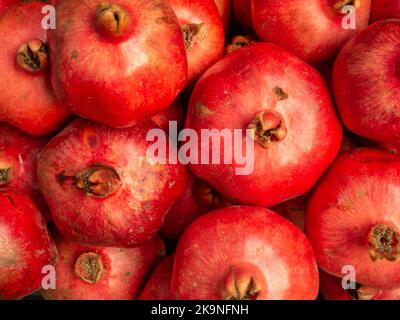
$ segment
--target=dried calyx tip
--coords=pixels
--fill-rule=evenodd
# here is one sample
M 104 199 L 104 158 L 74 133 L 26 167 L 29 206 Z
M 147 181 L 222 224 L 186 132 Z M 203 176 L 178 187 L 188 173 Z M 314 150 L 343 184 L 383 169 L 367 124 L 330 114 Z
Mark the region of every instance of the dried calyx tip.
M 181 26 L 182 31 L 185 45 L 186 49 L 190 48 L 193 45 L 195 37 L 198 35 L 203 25 L 203 23 L 198 24 L 192 23 L 188 24 L 185 24 Z
M 361 5 L 361 0 L 343 0 L 335 3 L 333 7 L 335 10 L 339 11 L 344 7 L 348 5 L 354 6 L 356 8 L 354 9 L 359 9 Z
M 48 52 L 46 44 L 40 40 L 32 40 L 21 45 L 18 50 L 17 57 L 17 64 L 23 69 L 29 72 L 33 73 L 37 73 L 42 71 L 46 69 L 48 65 Z
M 6 184 L 10 182 L 12 179 L 12 167 L 7 167 L 5 168 L 0 168 L 0 185 Z
M 369 252 L 370 256 L 373 261 L 384 259 L 391 261 L 398 261 L 400 257 L 400 235 L 397 228 L 393 226 L 385 224 L 379 224 L 373 227 L 372 227 L 368 235 Z
M 129 28 L 131 24 L 131 17 L 129 13 L 123 8 L 120 5 L 108 3 L 103 3 L 98 6 L 96 13 L 96 29 L 103 34 L 112 38 L 118 38 L 124 35 Z
M 74 270 L 76 275 L 80 277 L 85 282 L 93 284 L 97 283 L 101 278 L 103 274 L 104 269 L 101 257 L 99 254 L 91 252 L 86 252 L 81 254 L 78 258 L 75 263 Z

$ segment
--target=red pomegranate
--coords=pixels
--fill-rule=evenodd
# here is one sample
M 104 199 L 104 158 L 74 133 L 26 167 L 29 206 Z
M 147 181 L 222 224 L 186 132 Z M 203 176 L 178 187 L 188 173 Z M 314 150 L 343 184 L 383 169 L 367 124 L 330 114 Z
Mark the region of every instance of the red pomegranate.
M 251 12 L 251 1 L 249 0 L 233 0 L 233 14 L 235 19 L 239 24 L 245 33 L 255 33 L 252 21 Z
M 227 31 L 229 28 L 231 9 L 231 0 L 214 0 L 215 3 L 217 7 L 219 13 L 222 19 L 223 25 L 224 25 L 224 29 Z
M 270 210 L 260 207 L 235 206 L 216 210 L 195 220 L 184 233 L 179 243 L 176 251 L 170 288 L 170 293 L 173 299 L 205 299 L 246 300 L 315 299 L 318 293 L 318 271 L 311 247 L 305 236 L 298 228 Z
M 23 0 L 0 0 L 0 14 L 1 14 L 7 10 L 5 9 L 7 9 L 13 5 L 22 1 Z
M 186 83 L 187 65 L 185 50 L 181 32 L 176 16 L 164 0 L 117 0 L 108 3 L 100 0 L 85 2 L 78 0 L 61 1 L 57 7 L 57 28 L 49 32 L 49 42 L 51 50 L 52 82 L 57 96 L 68 105 L 77 115 L 114 127 L 129 127 L 166 109 L 173 101 Z
M 198 217 L 208 212 L 228 205 L 227 201 L 224 200 L 218 192 L 205 182 L 191 174 L 190 173 L 184 194 L 177 200 L 167 214 L 161 231 L 162 235 L 171 240 L 178 240 L 190 223 Z
M 237 35 L 239 36 L 234 36 L 231 41 L 225 48 L 225 54 L 228 54 L 233 52 L 241 48 L 257 42 L 258 42 L 256 39 L 251 36 L 245 36 Z
M 192 87 L 198 79 L 208 68 L 222 57 L 224 52 L 224 33 L 222 21 L 215 4 L 212 0 L 168 0 L 172 8 L 176 14 L 182 29 L 187 54 L 188 66 L 188 76 L 189 86 Z
M 51 140 L 39 155 L 38 166 L 38 179 L 41 190 L 49 205 L 55 224 L 63 236 L 74 241 L 100 246 L 134 247 L 140 245 L 155 235 L 160 228 L 166 212 L 176 199 L 183 193 L 186 181 L 186 170 L 181 164 L 167 164 L 152 163 L 146 156 L 147 150 L 152 143 L 145 140 L 150 129 L 158 128 L 151 120 L 127 129 L 114 129 L 78 119 Z
M 177 129 L 180 130 L 183 128 L 185 117 L 185 109 L 180 99 L 176 99 L 173 104 L 163 111 L 153 117 L 152 120 L 162 129 L 166 132 L 168 133 L 169 131 L 169 126 L 171 121 L 176 121 L 177 123 Z
M 208 70 L 198 82 L 192 94 L 186 120 L 186 127 L 195 130 L 199 138 L 202 129 L 228 131 L 235 139 L 233 144 L 226 139 L 221 139 L 219 146 L 210 139 L 202 138 L 200 154 L 209 151 L 209 159 L 219 156 L 219 161 L 189 165 L 194 174 L 207 182 L 233 203 L 254 204 L 268 207 L 301 195 L 309 191 L 336 156 L 340 146 L 342 135 L 342 128 L 336 116 L 329 93 L 321 76 L 317 71 L 297 58 L 287 51 L 272 44 L 260 43 L 248 46 L 228 55 Z M 225 159 L 225 153 L 234 147 L 233 154 L 240 152 L 246 156 L 247 160 L 245 164 L 234 157 Z M 254 144 L 254 154 L 245 148 Z M 238 169 L 246 169 L 238 174 Z M 246 137 L 246 128 L 250 134 Z M 235 136 L 234 130 L 240 134 Z M 208 144 L 208 148 L 203 147 Z
M 174 258 L 174 255 L 169 255 L 162 260 L 157 267 L 153 272 L 146 284 L 142 292 L 139 297 L 139 300 L 169 300 L 169 288 L 171 277 Z
M 50 300 L 131 300 L 137 298 L 145 282 L 146 278 L 157 263 L 165 254 L 164 244 L 160 238 L 157 237 L 136 248 L 94 247 L 76 243 L 58 238 L 56 242 L 59 254 L 55 267 L 56 271 L 56 289 L 41 290 L 41 293 L 44 298 Z
M 371 22 L 392 18 L 400 18 L 400 0 L 372 0 L 371 15 Z
M 348 40 L 354 36 L 357 31 L 367 27 L 369 18 L 371 4 L 371 0 L 309 0 L 305 3 L 304 0 L 254 0 L 251 2 L 252 8 L 252 18 L 253 24 L 258 35 L 262 40 L 275 43 L 290 50 L 301 59 L 309 63 L 316 65 L 322 64 L 332 58 L 335 54 Z M 351 4 L 355 10 L 354 25 L 347 26 L 347 21 L 348 13 L 342 8 Z
M 42 280 L 45 275 L 41 272 L 44 266 L 52 264 L 56 253 L 56 249 L 48 231 L 44 220 L 38 209 L 34 203 L 29 197 L 17 194 L 11 191 L 0 189 L 0 295 L 0 299 L 18 299 L 36 291 L 41 287 Z
M 350 150 L 338 158 L 318 185 L 309 202 L 306 219 L 306 232 L 314 249 L 317 260 L 321 269 L 333 275 L 341 276 L 343 268 L 347 266 L 353 267 L 356 272 L 356 281 L 364 286 L 386 289 L 392 289 L 400 286 L 400 232 L 400 219 L 398 212 L 400 205 L 400 162 L 399 158 L 386 152 L 366 148 Z
M 368 138 L 385 142 L 400 142 L 400 67 L 399 63 L 400 55 L 400 19 L 382 21 L 375 23 L 349 41 L 340 53 L 335 63 L 333 71 L 333 85 L 336 102 L 342 119 L 347 128 L 356 133 Z
M 48 70 L 48 53 L 46 31 L 42 26 L 43 15 L 41 11 L 44 3 L 37 1 L 22 2 L 10 8 L 0 17 L 0 37 L 3 43 L 0 49 L 0 85 L 3 89 L 0 95 L 0 120 L 11 124 L 32 135 L 48 135 L 61 127 L 68 115 L 68 110 L 57 101 L 51 88 Z

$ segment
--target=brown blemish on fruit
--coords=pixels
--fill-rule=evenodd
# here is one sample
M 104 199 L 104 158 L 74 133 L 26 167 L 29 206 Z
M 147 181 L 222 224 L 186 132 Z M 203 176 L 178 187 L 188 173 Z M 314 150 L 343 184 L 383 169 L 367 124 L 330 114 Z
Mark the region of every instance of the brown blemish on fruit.
M 20 68 L 28 72 L 33 73 L 38 73 L 46 69 L 48 65 L 48 52 L 46 44 L 40 40 L 34 39 L 36 40 L 31 40 L 26 43 L 22 44 L 19 48 L 17 54 L 17 63 Z
M 399 260 L 400 256 L 400 235 L 396 227 L 389 225 L 383 224 L 379 224 L 373 227 L 372 227 L 368 235 L 369 253 L 372 260 L 373 261 L 384 259 L 395 262 Z
M 203 104 L 201 103 L 197 103 L 194 108 L 195 115 L 201 119 L 203 119 L 214 114 L 214 112 L 212 111 Z
M 189 24 L 185 24 L 181 26 L 182 31 L 184 39 L 184 41 L 186 49 L 189 49 L 196 41 L 196 39 L 198 35 L 204 24 L 202 23 L 198 24 L 190 23 Z
M 282 101 L 288 99 L 288 95 L 287 93 L 283 91 L 283 89 L 278 86 L 275 86 L 273 89 L 274 94 L 277 96 L 278 101 Z
M 78 51 L 77 50 L 73 50 L 71 53 L 71 58 L 72 60 L 76 60 L 78 56 Z
M 104 268 L 102 260 L 100 255 L 96 253 L 91 252 L 87 252 L 81 254 L 76 261 L 74 268 L 75 274 L 79 277 L 84 281 L 88 283 L 93 284 L 97 283 L 102 277 L 104 272 Z
M 0 185 L 3 185 L 8 183 L 12 180 L 13 176 L 12 171 L 12 167 L 6 167 L 4 168 L 0 168 Z

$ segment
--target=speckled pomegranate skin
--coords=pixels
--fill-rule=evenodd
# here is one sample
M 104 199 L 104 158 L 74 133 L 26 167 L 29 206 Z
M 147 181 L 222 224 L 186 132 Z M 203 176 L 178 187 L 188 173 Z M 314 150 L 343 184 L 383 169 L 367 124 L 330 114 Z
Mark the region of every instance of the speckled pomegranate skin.
M 398 0 L 372 0 L 371 15 L 371 22 L 392 18 L 400 18 L 400 1 Z

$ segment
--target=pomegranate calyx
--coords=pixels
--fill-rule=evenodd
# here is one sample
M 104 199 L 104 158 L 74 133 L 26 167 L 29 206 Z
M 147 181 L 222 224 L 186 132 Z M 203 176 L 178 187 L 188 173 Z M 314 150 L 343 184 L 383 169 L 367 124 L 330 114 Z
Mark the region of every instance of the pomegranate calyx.
M 355 7 L 355 9 L 359 9 L 361 5 L 361 0 L 342 0 L 337 2 L 336 2 L 333 7 L 336 11 L 341 11 L 342 8 L 348 5 L 351 5 Z
M 398 231 L 394 226 L 383 224 L 379 224 L 372 227 L 368 235 L 369 252 L 370 256 L 373 261 L 384 259 L 390 261 L 398 261 L 400 257 L 400 235 Z
M 131 25 L 131 17 L 129 13 L 123 8 L 120 5 L 107 3 L 102 3 L 97 7 L 96 14 L 96 19 L 95 24 L 98 31 L 104 35 L 114 39 L 119 38 L 124 35 Z
M 181 27 L 184 39 L 185 47 L 187 49 L 191 47 L 195 41 L 194 40 L 196 36 L 197 36 L 204 24 L 202 23 L 197 24 L 195 23 L 189 23 L 187 24 L 183 24 Z
M 12 179 L 12 167 L 7 167 L 5 168 L 0 168 L 0 185 L 3 185 L 9 183 Z
M 31 40 L 26 43 L 22 44 L 19 48 L 17 54 L 17 63 L 19 67 L 28 72 L 33 73 L 38 73 L 46 69 L 48 65 L 48 50 L 46 44 L 40 40 L 34 39 L 36 40 Z
M 98 282 L 101 278 L 104 272 L 103 262 L 100 255 L 96 253 L 90 252 L 85 252 L 80 255 L 76 261 L 74 268 L 75 274 L 79 277 L 84 281 L 88 283 L 94 284 Z

